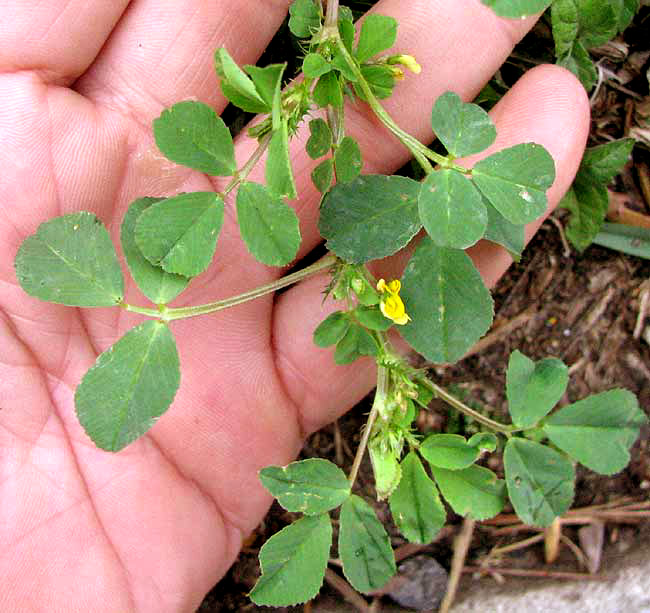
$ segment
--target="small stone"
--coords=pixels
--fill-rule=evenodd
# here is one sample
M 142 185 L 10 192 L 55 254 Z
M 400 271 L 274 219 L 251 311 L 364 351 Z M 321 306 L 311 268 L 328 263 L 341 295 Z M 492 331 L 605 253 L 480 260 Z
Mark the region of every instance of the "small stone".
M 437 610 L 445 594 L 448 578 L 448 573 L 435 559 L 426 555 L 419 555 L 410 558 L 398 566 L 397 580 L 395 586 L 388 594 L 395 602 L 404 607 L 421 611 L 430 610 Z

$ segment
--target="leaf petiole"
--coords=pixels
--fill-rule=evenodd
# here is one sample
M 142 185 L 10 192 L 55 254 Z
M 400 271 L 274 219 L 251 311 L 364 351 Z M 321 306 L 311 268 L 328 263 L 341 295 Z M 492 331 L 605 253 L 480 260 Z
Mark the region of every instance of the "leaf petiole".
M 226 299 L 201 305 L 187 307 L 171 308 L 161 305 L 156 309 L 127 304 L 123 302 L 119 306 L 128 311 L 145 315 L 165 321 L 181 319 L 207 314 L 235 306 L 255 299 L 296 283 L 308 277 L 332 267 L 338 259 L 332 255 L 327 255 L 317 262 L 301 270 L 249 291 Z

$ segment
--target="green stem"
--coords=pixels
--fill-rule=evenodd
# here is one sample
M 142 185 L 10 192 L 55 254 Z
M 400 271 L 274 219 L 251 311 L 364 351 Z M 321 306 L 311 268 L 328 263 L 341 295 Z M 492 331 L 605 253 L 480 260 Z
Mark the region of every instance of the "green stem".
M 264 154 L 268 147 L 272 137 L 272 132 L 269 132 L 262 137 L 256 149 L 248 160 L 240 170 L 236 172 L 231 181 L 220 195 L 223 199 L 232 191 L 245 180 Z
M 409 150 L 427 174 L 433 172 L 433 168 L 428 158 L 442 165 L 446 165 L 448 162 L 447 158 L 431 151 L 418 140 L 414 137 L 401 129 L 383 107 L 372 91 L 357 64 L 348 51 L 338 33 L 334 37 L 339 51 L 357 78 L 358 85 L 366 97 L 366 101 L 374 113 L 380 120 Z
M 503 424 L 486 417 L 463 403 L 444 389 L 426 378 L 419 378 L 418 382 L 432 391 L 436 396 L 463 413 L 491 429 L 508 436 L 517 430 L 512 426 Z
M 348 480 L 352 488 L 356 480 L 361 463 L 366 450 L 373 427 L 380 410 L 385 404 L 388 390 L 388 370 L 385 366 L 378 365 L 377 386 L 372 407 L 367 421 L 358 447 L 356 453 Z
M 187 318 L 214 312 L 247 302 L 286 287 L 329 268 L 335 264 L 337 258 L 332 255 L 327 255 L 319 261 L 303 269 L 272 282 L 236 296 L 222 300 L 202 305 L 188 307 L 168 308 L 162 306 L 158 309 L 140 307 L 123 303 L 122 307 L 129 311 L 168 321 Z

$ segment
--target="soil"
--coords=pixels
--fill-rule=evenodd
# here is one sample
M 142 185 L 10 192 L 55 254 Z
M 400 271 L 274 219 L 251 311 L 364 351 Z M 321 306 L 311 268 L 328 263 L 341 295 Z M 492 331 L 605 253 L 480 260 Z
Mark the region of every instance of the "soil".
M 516 348 L 535 360 L 554 355 L 570 366 L 570 384 L 561 405 L 615 387 L 625 387 L 637 395 L 641 406 L 650 416 L 650 262 L 592 245 L 582 253 L 567 248 L 562 231 L 567 212 L 560 211 L 544 224 L 518 263 L 512 266 L 493 291 L 496 318 L 492 329 L 473 354 L 453 366 L 429 366 L 434 379 L 472 404 L 492 407 L 491 418 L 507 420 L 504 392 L 505 370 L 509 354 Z M 592 126 L 590 146 L 633 133 L 638 138 L 631 160 L 611 186 L 617 201 L 642 214 L 650 213 L 650 136 L 645 144 L 639 131 L 645 108 L 650 111 L 647 70 L 650 66 L 650 7 L 643 7 L 632 26 L 613 43 L 596 51 L 604 80 L 592 95 Z M 632 449 L 630 465 L 620 473 L 608 478 L 578 467 L 574 510 L 610 503 L 616 508 L 627 500 L 650 501 L 650 428 L 646 426 Z M 276 504 L 269 512 L 226 577 L 210 592 L 198 611 L 205 613 L 267 610 L 250 603 L 246 596 L 260 574 L 256 556 L 264 541 L 294 518 Z M 349 469 L 369 405 L 368 398 L 336 423 L 309 437 L 301 457 L 325 457 Z M 650 543 L 650 506 L 637 517 L 612 513 L 605 523 L 602 563 L 598 572 L 605 575 L 622 551 Z M 545 564 L 543 542 L 503 555 L 497 563 L 510 569 L 549 572 L 585 572 L 574 549 L 563 544 L 556 562 Z M 507 534 L 491 521 L 476 525 L 465 564 L 475 566 L 485 561 L 490 549 L 525 539 L 535 533 L 516 529 Z M 530 65 L 531 57 L 544 59 L 549 53 L 549 26 L 542 22 L 519 46 L 499 76 L 502 83 L 516 79 L 522 68 Z M 416 419 L 420 433 L 447 431 L 471 432 L 475 425 L 458 419 L 442 402 L 436 401 Z M 449 570 L 461 518 L 448 511 L 449 523 L 431 546 L 401 552 L 427 554 Z M 357 609 L 343 601 L 343 592 L 326 585 L 313 605 L 268 610 L 295 611 L 327 610 L 349 611 Z M 373 501 L 373 477 L 368 461 L 362 464 L 356 492 Z M 384 519 L 396 549 L 405 544 L 392 525 L 386 503 L 375 503 L 380 519 Z M 563 536 L 578 544 L 579 525 L 563 526 Z M 381 610 L 403 611 L 383 597 Z M 489 460 L 490 469 L 503 473 L 498 457 Z M 379 597 L 372 610 L 379 611 Z

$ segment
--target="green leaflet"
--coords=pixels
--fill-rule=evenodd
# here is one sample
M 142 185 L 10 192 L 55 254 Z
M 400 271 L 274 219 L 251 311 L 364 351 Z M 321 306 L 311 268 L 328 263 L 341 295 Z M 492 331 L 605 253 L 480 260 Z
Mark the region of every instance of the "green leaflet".
M 310 136 L 306 145 L 306 151 L 311 159 L 316 159 L 325 155 L 329 152 L 332 145 L 332 134 L 327 122 L 320 118 L 316 118 L 309 122 Z
M 330 105 L 337 108 L 341 107 L 343 103 L 343 94 L 340 82 L 335 72 L 328 72 L 319 78 L 313 91 L 313 96 L 314 100 L 319 106 L 324 108 Z
M 314 342 L 318 347 L 325 348 L 338 343 L 344 337 L 350 326 L 350 320 L 346 313 L 342 311 L 337 311 L 327 316 L 318 326 L 314 332 L 313 337 Z
M 297 192 L 290 160 L 288 130 L 288 125 L 286 120 L 282 120 L 279 129 L 274 131 L 269 145 L 265 171 L 266 186 L 271 193 L 280 196 L 284 196 L 290 199 L 297 198 Z
M 354 315 L 356 318 L 362 325 L 370 330 L 381 331 L 386 331 L 393 325 L 393 321 L 384 316 L 376 306 L 361 306 L 354 310 Z
M 440 467 L 432 466 L 431 470 L 435 480 L 442 494 L 455 512 L 463 516 L 469 514 L 475 519 L 480 520 L 491 518 L 501 512 L 505 503 L 505 483 L 501 480 L 491 471 L 481 466 L 472 465 L 464 469 L 451 471 Z
M 391 255 L 406 245 L 421 227 L 417 207 L 417 198 L 421 185 L 414 180 L 398 176 L 364 175 L 348 183 L 335 185 L 324 199 L 321 209 L 319 228 L 321 235 L 327 239 L 327 247 L 340 257 L 352 263 L 361 263 Z
M 488 115 L 482 108 L 475 104 L 463 102 L 458 95 L 450 91 L 441 95 L 435 102 L 432 113 L 432 128 L 437 137 L 443 144 L 449 153 L 456 157 L 461 157 L 482 151 L 491 145 L 496 138 L 496 128 Z
M 506 378 L 506 389 L 508 401 L 508 408 L 514 424 L 521 428 L 529 428 L 533 426 L 542 418 L 547 415 L 561 398 L 565 391 L 569 381 L 568 368 L 561 360 L 554 358 L 547 358 L 540 361 L 534 362 L 516 349 L 510 356 Z
M 317 78 L 331 71 L 332 69 L 332 65 L 324 59 L 322 55 L 315 53 L 309 53 L 304 57 L 302 68 L 304 75 L 310 78 Z
M 388 535 L 372 509 L 365 501 L 356 495 L 351 495 L 342 507 L 340 517 L 339 540 L 339 555 L 343 564 L 343 573 L 352 586 L 360 592 L 367 593 L 383 587 L 386 583 L 396 572 L 395 560 Z
M 271 106 L 258 91 L 254 83 L 235 62 L 225 48 L 218 48 L 215 53 L 215 69 L 220 81 L 220 86 L 223 94 L 231 102 L 246 112 L 257 113 L 266 113 L 271 111 Z
M 430 173 L 422 184 L 418 199 L 418 207 L 420 218 L 430 238 L 440 247 L 468 248 L 485 235 L 488 220 L 487 211 L 481 195 L 471 182 L 456 170 L 443 169 Z
M 640 427 L 648 421 L 639 406 L 637 399 L 631 392 L 621 389 L 615 389 L 588 397 L 563 408 L 545 420 L 543 430 L 553 443 L 584 465 L 601 474 L 610 475 L 618 472 L 626 466 L 630 459 L 629 449 L 638 437 Z
M 229 131 L 222 119 L 218 117 L 213 109 L 199 101 L 183 101 L 165 110 L 153 123 L 154 138 L 159 149 L 171 161 L 214 176 L 231 176 L 236 170 L 233 141 Z
M 212 260 L 223 221 L 224 211 L 224 203 L 217 194 L 210 192 L 193 192 L 172 197 L 153 204 L 140 214 L 135 224 L 135 241 L 142 253 L 152 264 L 162 267 L 165 271 L 189 277 L 195 276 L 204 271 Z
M 571 71 L 581 82 L 587 91 L 591 90 L 597 80 L 597 72 L 595 67 L 588 52 L 582 43 L 576 40 L 570 53 L 558 58 L 556 63 L 561 66 Z
M 411 452 L 401 461 L 402 476 L 399 484 L 390 497 L 389 501 L 392 517 L 400 531 L 410 542 L 424 544 L 431 543 L 446 521 L 446 513 L 439 496 L 436 486 L 427 475 L 416 453 Z
M 321 23 L 320 12 L 316 4 L 313 0 L 296 0 L 290 5 L 289 12 L 290 15 L 289 24 L 290 31 L 298 38 L 308 38 L 320 27 Z
M 514 224 L 506 219 L 487 199 L 483 198 L 483 203 L 486 208 L 488 220 L 484 238 L 500 245 L 507 249 L 513 258 L 518 262 L 525 245 L 525 236 L 524 225 L 518 224 Z
M 111 347 L 102 353 L 84 376 L 75 393 L 75 402 L 78 419 L 89 436 L 97 446 L 108 451 L 118 451 L 148 431 L 159 417 L 165 412 L 173 400 L 180 382 L 179 359 L 174 339 L 167 325 L 159 321 L 147 321 L 129 331 Z
M 256 183 L 244 181 L 239 188 L 236 201 L 237 217 L 241 235 L 249 250 L 257 260 L 269 266 L 283 266 L 288 264 L 294 259 L 300 245 L 301 238 L 298 218 L 293 209 L 286 204 L 282 198 L 271 194 L 264 186 Z
M 546 526 L 552 523 L 555 518 L 567 511 L 573 501 L 575 473 L 572 464 L 565 456 L 550 448 L 539 443 L 520 438 L 511 438 L 506 445 L 504 455 L 504 466 L 509 498 L 517 514 L 524 523 L 531 525 Z
M 186 288 L 189 283 L 190 279 L 180 275 L 168 273 L 161 268 L 150 263 L 144 256 L 135 242 L 135 225 L 140 214 L 154 204 L 163 200 L 165 198 L 140 198 L 132 203 L 123 219 L 121 229 L 121 240 L 122 248 L 130 273 L 143 294 L 156 304 L 165 304 L 171 301 Z
M 454 362 L 461 358 L 488 329 L 493 319 L 493 301 L 470 257 L 461 250 L 437 247 L 429 238 L 424 238 L 409 261 L 403 275 L 401 295 L 412 321 L 399 329 L 404 338 L 414 349 L 433 362 Z
M 381 52 L 386 50 L 394 45 L 397 37 L 397 20 L 391 17 L 382 15 L 372 14 L 365 17 L 362 23 L 357 47 L 355 53 L 356 58 L 360 64 L 365 62 Z
M 609 202 L 606 186 L 621 170 L 628 159 L 634 144 L 634 140 L 625 138 L 588 149 L 585 153 L 572 187 L 562 200 L 560 206 L 568 209 L 571 213 L 567 229 L 567 236 L 575 248 L 582 251 L 593 242 L 605 219 Z
M 320 192 L 324 193 L 330 188 L 334 175 L 334 164 L 333 159 L 329 158 L 322 161 L 311 173 L 311 178 L 314 185 Z
M 334 155 L 334 163 L 337 180 L 340 183 L 348 183 L 358 177 L 361 171 L 362 165 L 362 158 L 360 148 L 358 144 L 352 137 L 345 136 L 337 148 Z
M 535 220 L 545 212 L 547 204 L 546 191 L 553 183 L 555 176 L 555 169 L 553 159 L 543 146 L 533 143 L 524 143 L 502 150 L 478 162 L 472 170 L 472 176 L 477 187 L 490 202 L 506 219 L 515 224 L 524 224 Z
M 367 330 L 358 325 L 350 325 L 346 332 L 338 342 L 335 350 L 334 359 L 337 364 L 348 364 L 363 356 L 376 356 L 378 349 L 377 342 Z
M 54 218 L 41 224 L 35 233 L 27 237 L 20 246 L 15 258 L 16 276 L 22 288 L 29 294 L 42 300 L 70 306 L 85 306 L 90 307 L 115 306 L 121 302 L 124 292 L 123 278 L 115 250 L 106 228 L 94 214 L 83 211 Z
M 470 466 L 478 459 L 480 452 L 478 447 L 470 446 L 463 436 L 452 434 L 432 434 L 425 439 L 419 449 L 420 454 L 433 466 L 444 468 L 448 470 L 457 470 L 466 468 Z
M 369 443 L 368 450 L 375 480 L 375 489 L 378 500 L 383 500 L 390 496 L 398 485 L 401 479 L 401 468 L 394 450 L 384 445 L 379 441 L 376 440 Z
M 274 106 L 274 102 L 281 89 L 282 77 L 287 63 L 282 64 L 273 64 L 262 68 L 252 65 L 248 65 L 244 66 L 245 71 L 249 74 L 252 79 L 256 91 L 259 96 L 270 109 Z
M 288 606 L 305 602 L 316 596 L 322 584 L 328 560 L 332 539 L 332 527 L 327 513 L 303 518 L 286 527 L 269 539 L 260 550 L 259 558 L 262 571 L 262 575 L 251 592 L 250 597 L 253 602 L 259 605 L 274 606 Z
M 518 18 L 534 14 L 543 11 L 551 4 L 551 0 L 482 0 L 483 4 L 489 6 L 499 17 L 514 18 Z
M 276 498 L 283 508 L 293 512 L 299 512 L 309 515 L 317 515 L 333 509 L 341 505 L 350 496 L 350 485 L 343 471 L 334 464 L 326 460 L 314 458 L 291 463 L 285 467 L 275 466 L 266 467 L 260 471 L 260 479 L 265 488 Z

